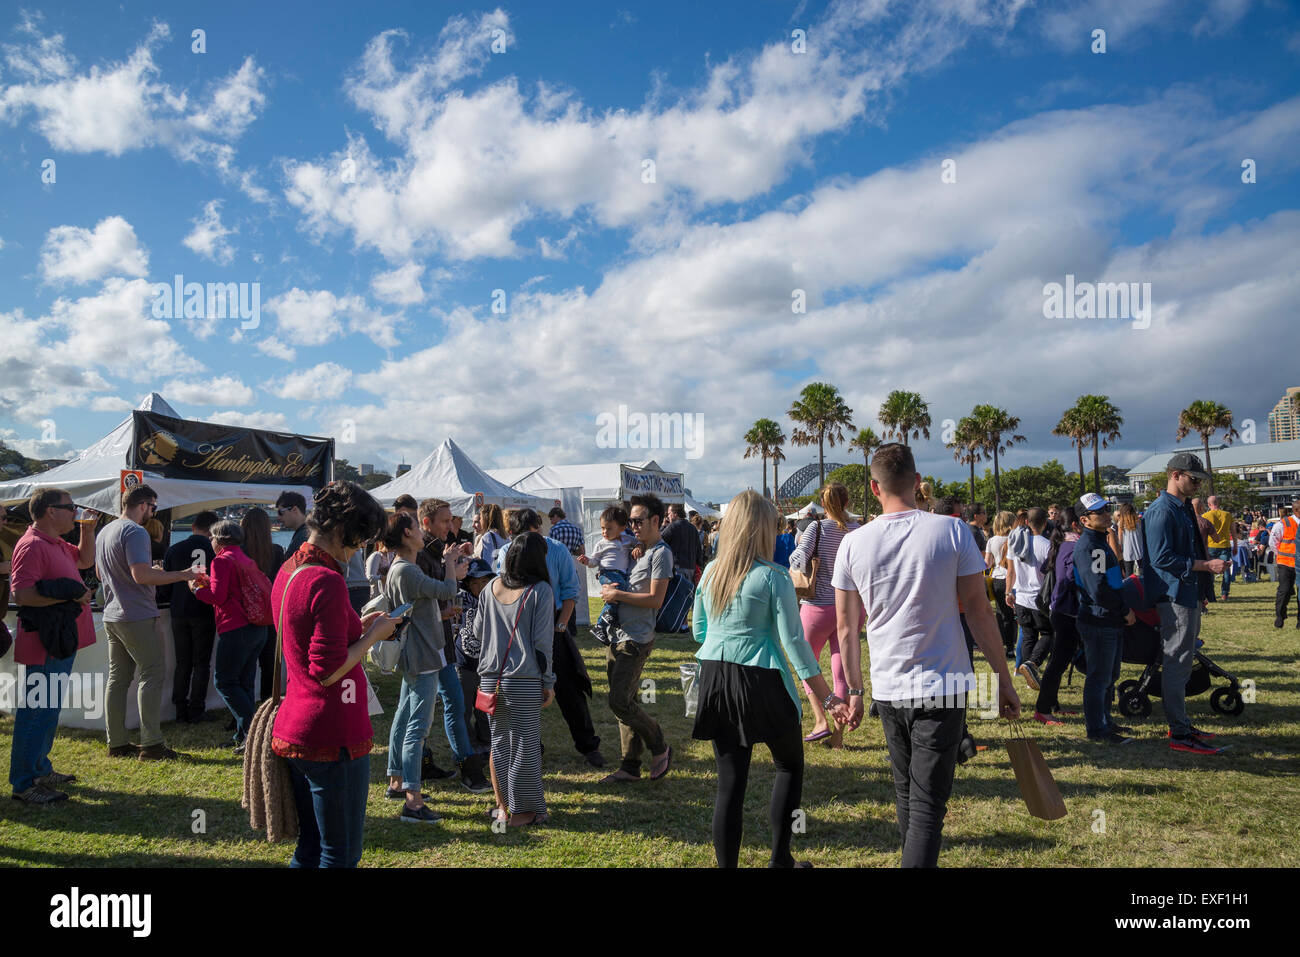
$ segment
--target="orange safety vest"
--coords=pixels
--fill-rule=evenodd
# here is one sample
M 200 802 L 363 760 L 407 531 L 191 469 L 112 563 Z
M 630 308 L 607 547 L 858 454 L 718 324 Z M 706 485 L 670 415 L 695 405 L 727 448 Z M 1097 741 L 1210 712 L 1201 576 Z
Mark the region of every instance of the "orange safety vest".
M 1279 565 L 1295 568 L 1297 530 L 1300 526 L 1300 521 L 1293 516 L 1287 516 L 1283 521 L 1283 535 L 1277 547 L 1276 560 Z

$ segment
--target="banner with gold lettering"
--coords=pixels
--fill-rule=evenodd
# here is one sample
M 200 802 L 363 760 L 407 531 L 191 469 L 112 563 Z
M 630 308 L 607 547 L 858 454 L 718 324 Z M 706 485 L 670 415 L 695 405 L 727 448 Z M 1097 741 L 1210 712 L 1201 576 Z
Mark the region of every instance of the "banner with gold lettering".
M 248 484 L 293 484 L 320 488 L 333 478 L 334 439 L 313 437 L 173 418 L 156 412 L 135 410 L 133 414 L 134 434 L 129 466 L 169 477 Z

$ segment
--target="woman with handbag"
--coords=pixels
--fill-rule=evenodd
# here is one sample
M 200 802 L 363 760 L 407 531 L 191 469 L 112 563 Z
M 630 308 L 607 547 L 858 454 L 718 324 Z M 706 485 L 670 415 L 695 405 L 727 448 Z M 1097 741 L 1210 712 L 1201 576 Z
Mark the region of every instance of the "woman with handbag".
M 244 534 L 240 524 L 230 520 L 223 520 L 212 526 L 211 535 L 215 553 L 207 578 L 188 583 L 196 598 L 214 607 L 216 623 L 215 682 L 217 690 L 235 719 L 234 754 L 243 754 L 249 722 L 255 711 L 255 681 L 260 654 L 268 638 L 268 626 L 264 624 L 269 607 L 250 607 L 250 602 L 269 606 L 270 580 L 243 550 Z
M 309 538 L 284 562 L 271 593 L 289 682 L 275 713 L 270 749 L 288 762 L 299 825 L 298 841 L 291 867 L 355 867 L 361 858 L 373 732 L 369 717 L 363 659 L 372 646 L 393 634 L 397 621 L 378 611 L 360 619 L 350 603 L 344 574 L 350 555 L 383 531 L 387 517 L 383 507 L 356 483 L 336 481 L 319 490 L 307 522 Z
M 396 609 L 409 603 L 411 607 L 400 637 L 401 649 L 396 666 L 402 677 L 399 701 L 390 729 L 388 768 L 389 784 L 387 795 L 390 799 L 406 799 L 398 819 L 404 823 L 437 823 L 441 817 L 426 807 L 420 785 L 423 749 L 439 690 L 439 672 L 448 665 L 444 653 L 444 632 L 439 602 L 456 597 L 458 580 L 465 575 L 468 561 L 446 561 L 444 581 L 429 577 L 415 563 L 424 543 L 423 533 L 417 521 L 405 512 L 390 517 L 383 541 L 393 558 L 382 588 L 388 609 Z
M 491 812 L 493 820 L 504 820 L 512 827 L 541 824 L 548 818 L 542 785 L 540 711 L 554 700 L 555 677 L 553 668 L 554 600 L 546 565 L 547 548 L 543 537 L 535 531 L 516 536 L 507 549 L 503 573 L 481 592 L 473 628 L 480 647 L 477 707 L 490 716 L 491 752 L 491 777 L 497 805 Z
M 790 567 L 800 602 L 800 616 L 804 633 L 815 657 L 819 659 L 821 650 L 829 641 L 833 684 L 836 695 L 845 700 L 849 688 L 843 669 L 838 637 L 834 590 L 831 583 L 837 553 L 844 536 L 861 525 L 858 521 L 850 518 L 848 512 L 849 494 L 843 483 L 831 482 L 822 490 L 821 501 L 827 517 L 810 523 L 804 530 L 798 545 L 790 557 Z M 842 749 L 843 728 L 838 723 L 832 732 L 821 700 L 806 680 L 804 686 L 814 720 L 812 731 L 803 740 L 811 742 L 827 739 L 831 748 Z M 861 630 L 864 619 L 860 616 L 853 629 L 855 634 Z
M 751 489 L 730 502 L 718 552 L 695 595 L 692 623 L 695 640 L 701 642 L 698 704 L 693 738 L 712 741 L 718 770 L 718 787 L 713 820 L 713 837 L 718 867 L 737 867 L 741 843 L 744 799 L 754 743 L 767 743 L 776 770 L 769 812 L 772 835 L 770 867 L 798 867 L 790 852 L 792 815 L 800 806 L 804 763 L 799 696 L 785 662 L 787 657 L 823 708 L 832 708 L 839 720 L 848 721 L 849 713 L 845 699 L 832 694 L 820 672 L 816 656 L 805 639 L 791 576 L 767 557 L 773 551 L 778 515 L 773 505 Z

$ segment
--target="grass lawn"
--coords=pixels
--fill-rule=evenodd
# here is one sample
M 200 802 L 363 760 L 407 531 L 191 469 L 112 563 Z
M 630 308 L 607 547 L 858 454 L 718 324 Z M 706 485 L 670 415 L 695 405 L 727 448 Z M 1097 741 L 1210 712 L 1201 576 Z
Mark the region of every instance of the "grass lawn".
M 1170 752 L 1158 698 L 1149 719 L 1121 719 L 1138 729 L 1140 740 L 1117 750 L 1088 744 L 1080 717 L 1057 729 L 1028 722 L 1061 788 L 1069 813 L 1062 821 L 1044 822 L 1027 815 L 1002 745 L 1009 735 L 1005 722 L 971 719 L 972 733 L 990 748 L 959 770 L 945 825 L 944 866 L 1298 866 L 1300 858 L 1300 632 L 1272 628 L 1272 584 L 1238 585 L 1229 604 L 1214 604 L 1204 626 L 1205 651 L 1223 668 L 1254 683 L 1255 701 L 1236 719 L 1211 712 L 1208 692 L 1188 700 L 1190 718 L 1232 749 L 1213 759 Z M 664 780 L 607 788 L 574 750 L 556 706 L 544 710 L 545 786 L 552 819 L 545 827 L 500 835 L 492 833 L 483 812 L 492 802 L 449 782 L 429 782 L 432 806 L 445 817 L 439 826 L 403 825 L 397 819 L 399 805 L 384 798 L 388 714 L 376 717 L 364 866 L 713 866 L 710 827 L 715 781 L 711 746 L 689 738 L 693 719 L 685 718 L 678 666 L 692 657 L 696 643 L 684 637 L 660 638 L 644 676 L 655 682 L 655 701 L 645 705 L 660 720 L 676 753 L 673 772 Z M 78 774 L 69 803 L 33 809 L 8 800 L 0 806 L 0 863 L 11 865 L 92 866 L 286 865 L 293 845 L 271 845 L 251 830 L 241 806 L 242 763 L 227 750 L 221 721 L 200 726 L 166 724 L 168 744 L 193 756 L 187 763 L 144 764 L 107 758 L 102 734 L 61 729 L 53 750 L 55 768 Z M 891 782 L 880 724 L 868 719 L 840 752 L 809 744 L 803 798 L 807 830 L 795 839 L 795 856 L 822 866 L 897 866 L 899 852 Z M 751 773 L 742 866 L 766 865 L 767 807 L 772 775 L 770 756 L 759 746 Z M 607 760 L 618 761 L 618 732 L 604 699 L 603 647 L 582 634 L 579 641 L 598 692 L 591 709 Z M 390 715 L 397 699 L 397 680 L 381 677 L 375 686 Z M 441 765 L 451 761 L 439 716 L 430 740 Z M 1061 692 L 1063 707 L 1081 711 L 1081 677 Z M 8 754 L 13 720 L 1 718 L 0 751 Z M 1030 711 L 1034 696 L 1017 678 L 1017 688 Z M 194 833 L 195 811 L 203 811 L 206 833 Z M 1124 677 L 1136 676 L 1137 666 L 1124 665 Z

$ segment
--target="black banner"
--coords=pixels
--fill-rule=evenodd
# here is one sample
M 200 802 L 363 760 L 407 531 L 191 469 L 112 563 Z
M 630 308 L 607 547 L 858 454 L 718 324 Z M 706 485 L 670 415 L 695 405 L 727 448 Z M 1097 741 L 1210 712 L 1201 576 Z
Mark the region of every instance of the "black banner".
M 304 485 L 319 489 L 332 478 L 333 440 L 178 419 L 156 412 L 133 411 L 134 439 L 130 455 L 130 468 L 147 470 L 167 477 L 249 484 Z

